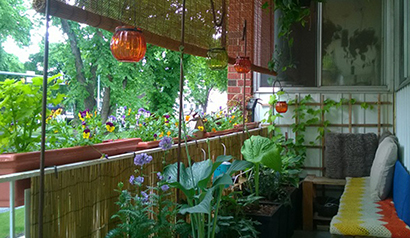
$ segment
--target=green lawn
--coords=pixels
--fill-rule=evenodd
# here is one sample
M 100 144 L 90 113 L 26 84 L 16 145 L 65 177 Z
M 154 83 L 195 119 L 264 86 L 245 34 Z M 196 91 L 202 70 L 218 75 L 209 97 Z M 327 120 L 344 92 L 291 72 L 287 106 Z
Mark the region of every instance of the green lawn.
M 20 234 L 24 232 L 24 207 L 21 207 L 15 210 L 15 234 Z M 0 213 L 0 238 L 4 238 L 9 237 L 9 212 L 3 212 L 5 213 Z

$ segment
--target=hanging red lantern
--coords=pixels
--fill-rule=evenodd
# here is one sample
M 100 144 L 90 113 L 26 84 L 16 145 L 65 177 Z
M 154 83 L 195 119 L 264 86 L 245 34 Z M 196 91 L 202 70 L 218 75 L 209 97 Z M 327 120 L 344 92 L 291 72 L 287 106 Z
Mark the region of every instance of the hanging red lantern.
M 286 113 L 288 109 L 288 105 L 286 101 L 280 101 L 276 102 L 275 108 L 278 113 Z
M 234 65 L 234 67 L 237 73 L 246 73 L 250 72 L 251 68 L 251 62 L 249 57 L 238 56 Z
M 132 26 L 120 26 L 115 28 L 115 33 L 112 38 L 110 44 L 110 48 L 113 55 L 118 61 L 123 62 L 139 62 L 144 56 L 146 52 L 146 43 L 145 38 L 141 30 Z

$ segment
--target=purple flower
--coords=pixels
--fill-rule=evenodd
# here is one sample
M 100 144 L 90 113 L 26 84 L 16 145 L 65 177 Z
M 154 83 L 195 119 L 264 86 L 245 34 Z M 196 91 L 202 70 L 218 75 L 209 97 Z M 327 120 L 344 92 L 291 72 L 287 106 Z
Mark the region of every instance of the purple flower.
M 131 175 L 129 179 L 129 183 L 133 185 L 134 183 L 135 178 L 134 175 Z
M 143 108 L 139 108 L 138 111 L 138 113 L 145 113 L 150 114 L 150 111 L 146 110 Z
M 84 118 L 87 116 L 87 111 L 89 114 L 89 109 L 87 109 L 83 111 L 80 111 L 81 117 Z
M 156 137 L 159 135 L 155 134 L 153 136 L 154 138 L 158 138 Z
M 82 121 L 82 126 L 86 126 L 86 122 L 84 121 Z
M 160 181 L 163 180 L 163 177 L 159 171 L 157 174 L 158 181 L 159 179 Z
M 90 133 L 90 129 L 88 128 L 87 128 L 82 132 L 85 133 Z
M 171 118 L 169 117 L 171 116 L 167 114 L 167 115 L 162 116 L 165 117 L 167 119 Z
M 135 178 L 135 182 L 141 184 L 144 182 L 144 177 L 138 176 L 139 177 Z
M 142 198 L 142 202 L 145 203 L 147 203 L 149 201 L 149 197 L 147 193 L 143 191 L 141 193 Z
M 169 187 L 168 185 L 162 185 L 161 188 L 161 190 L 165 192 L 166 191 L 170 188 Z
M 111 121 L 116 121 L 117 119 L 115 116 L 111 115 L 108 117 Z
M 161 140 L 159 144 L 159 146 L 160 146 L 162 150 L 168 150 L 172 148 L 173 141 L 172 138 L 168 137 L 169 136 L 164 136 Z
M 169 123 L 169 120 L 166 120 L 165 123 Z
M 127 106 L 124 106 L 124 110 L 127 110 Z
M 107 125 L 111 127 L 113 127 L 115 125 L 111 122 L 106 122 L 106 126 Z
M 145 153 L 140 153 L 142 154 L 137 154 L 134 159 L 134 164 L 138 166 L 139 166 L 143 167 L 142 166 L 151 162 L 153 158 L 151 157 L 153 156 L 148 155 Z
M 126 116 L 124 115 L 122 115 L 122 119 L 125 119 Z

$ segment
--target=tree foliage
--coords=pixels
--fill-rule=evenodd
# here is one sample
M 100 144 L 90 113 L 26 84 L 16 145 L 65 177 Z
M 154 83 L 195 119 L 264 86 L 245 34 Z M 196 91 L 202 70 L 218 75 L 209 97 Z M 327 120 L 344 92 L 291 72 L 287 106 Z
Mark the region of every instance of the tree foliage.
M 203 111 L 206 111 L 208 104 L 209 95 L 212 89 L 216 89 L 222 92 L 227 91 L 227 70 L 213 71 L 208 68 L 206 62 L 205 58 L 191 56 L 187 64 L 186 76 L 188 89 L 186 93 L 186 97 L 192 102 L 202 107 Z

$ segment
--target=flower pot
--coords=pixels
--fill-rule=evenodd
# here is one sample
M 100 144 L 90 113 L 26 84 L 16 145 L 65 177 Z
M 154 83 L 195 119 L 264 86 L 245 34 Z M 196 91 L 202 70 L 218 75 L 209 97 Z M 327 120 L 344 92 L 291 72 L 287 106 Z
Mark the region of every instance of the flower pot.
M 139 138 L 133 138 L 131 139 L 123 139 L 101 143 L 90 146 L 80 146 L 51 150 L 47 150 L 45 154 L 45 167 L 51 167 L 51 166 L 67 164 L 100 158 L 103 153 L 109 156 L 120 154 L 127 152 L 135 151 L 137 148 L 137 144 L 142 140 Z M 32 170 L 39 169 L 40 163 L 40 152 L 35 152 L 2 154 L 0 156 L 0 175 L 8 174 Z M 16 181 L 15 194 L 15 205 L 20 206 L 24 204 L 24 189 L 30 188 L 30 179 Z M 0 183 L 0 207 L 9 206 L 9 183 Z
M 259 127 L 260 122 L 247 122 L 249 123 L 245 123 L 248 130 L 253 129 Z M 233 127 L 235 128 L 240 131 L 243 130 L 243 124 L 238 124 Z
M 236 132 L 238 130 L 234 128 L 231 129 L 223 130 L 224 131 L 208 132 L 204 133 L 204 137 L 208 138 L 211 137 L 224 135 Z
M 246 211 L 248 217 L 261 223 L 260 225 L 256 226 L 256 230 L 260 232 L 259 238 L 283 238 L 287 237 L 286 226 L 287 220 L 287 215 L 285 207 L 281 204 L 277 204 L 269 202 L 260 202 L 261 209 L 257 211 Z

